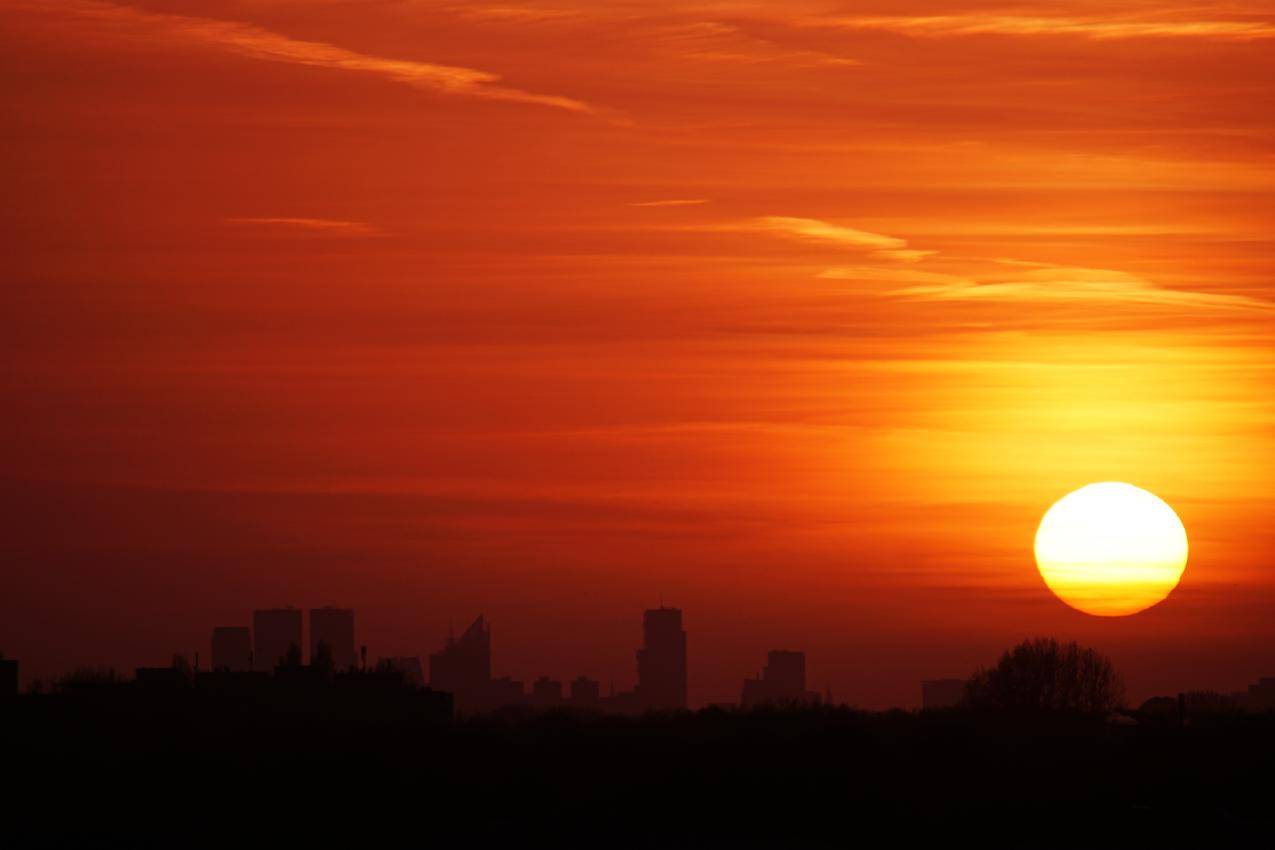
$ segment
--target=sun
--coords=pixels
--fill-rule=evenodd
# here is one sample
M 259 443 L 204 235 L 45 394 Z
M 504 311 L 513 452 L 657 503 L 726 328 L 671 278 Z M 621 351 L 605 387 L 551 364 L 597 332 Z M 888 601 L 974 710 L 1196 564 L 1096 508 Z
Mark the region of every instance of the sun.
M 1093 483 L 1071 492 L 1052 505 L 1042 519 L 1035 538 L 1035 555 L 1038 568 L 1048 588 L 1064 602 L 1082 612 L 1100 616 L 1124 616 L 1142 611 L 1165 599 L 1177 585 L 1186 565 L 1189 550 L 1185 528 L 1171 506 L 1153 494 L 1125 482 Z

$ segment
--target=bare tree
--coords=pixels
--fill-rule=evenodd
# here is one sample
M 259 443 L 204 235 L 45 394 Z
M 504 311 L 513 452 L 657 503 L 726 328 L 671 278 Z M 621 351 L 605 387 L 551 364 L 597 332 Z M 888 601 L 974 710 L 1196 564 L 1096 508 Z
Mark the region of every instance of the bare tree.
M 1082 648 L 1073 642 L 1063 645 L 1052 639 L 1036 638 L 1021 643 L 1004 653 L 995 668 L 978 670 L 967 684 L 967 701 L 971 706 L 1016 711 L 1049 711 L 1091 713 L 1105 713 L 1119 707 L 1124 699 L 1123 681 L 1108 658 L 1092 649 Z

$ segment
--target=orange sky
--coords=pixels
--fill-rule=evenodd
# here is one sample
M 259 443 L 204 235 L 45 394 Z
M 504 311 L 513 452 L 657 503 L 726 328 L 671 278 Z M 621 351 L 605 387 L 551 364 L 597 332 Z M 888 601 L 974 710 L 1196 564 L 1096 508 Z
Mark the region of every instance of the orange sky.
M 0 0 L 0 212 L 6 592 L 0 596 L 0 647 L 41 676 L 81 663 L 148 664 L 203 647 L 212 625 L 246 623 L 252 606 L 353 604 L 372 655 L 426 654 L 456 621 L 484 612 L 494 621 L 497 673 L 632 681 L 641 610 L 662 598 L 687 610 L 693 701 L 732 699 L 770 647 L 806 648 L 813 684 L 860 705 L 916 704 L 921 678 L 964 674 L 1019 638 L 1038 633 L 1089 642 L 1114 656 L 1136 698 L 1196 686 L 1232 690 L 1274 670 L 1275 313 L 1275 9 L 1269 3 L 639 2 L 350 2 L 346 0 Z M 1049 596 L 1031 561 L 1034 527 L 1052 500 L 1089 481 L 1115 479 L 1151 489 L 1177 508 L 1192 540 L 1192 558 L 1179 589 L 1157 608 L 1125 620 L 1087 618 Z

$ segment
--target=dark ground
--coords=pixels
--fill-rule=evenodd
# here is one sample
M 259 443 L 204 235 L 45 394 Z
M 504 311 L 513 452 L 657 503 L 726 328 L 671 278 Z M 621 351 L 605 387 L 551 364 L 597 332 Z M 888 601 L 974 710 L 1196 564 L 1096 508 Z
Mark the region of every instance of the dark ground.
M 841 708 L 745 713 L 714 711 L 633 719 L 562 714 L 520 714 L 451 723 L 430 722 L 408 709 L 287 710 L 227 706 L 200 699 L 104 701 L 62 696 L 25 696 L 0 704 L 4 774 L 15 782 L 3 795 L 0 846 L 183 847 L 191 846 L 412 847 L 831 847 L 926 846 L 1125 848 L 1268 846 L 1275 833 L 1275 715 L 1203 718 L 1179 728 L 1175 718 L 1126 727 L 1081 717 L 1018 718 L 968 713 L 863 713 Z

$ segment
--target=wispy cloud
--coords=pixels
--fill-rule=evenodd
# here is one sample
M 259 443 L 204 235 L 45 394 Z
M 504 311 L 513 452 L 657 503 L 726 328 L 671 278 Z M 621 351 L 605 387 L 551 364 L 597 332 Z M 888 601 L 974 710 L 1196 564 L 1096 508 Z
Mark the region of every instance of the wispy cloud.
M 669 207 L 684 206 L 701 205 L 710 203 L 710 199 L 670 199 L 666 200 L 656 200 L 630 203 L 629 206 L 636 207 Z
M 129 6 L 94 0 L 75 0 L 57 4 L 32 0 L 0 0 L 0 7 L 57 16 L 70 24 L 96 28 L 105 34 L 120 37 L 154 38 L 165 41 L 180 39 L 255 59 L 371 74 L 416 88 L 448 94 L 552 107 L 577 112 L 592 112 L 592 106 L 574 98 L 530 92 L 496 84 L 502 78 L 494 73 L 462 67 L 368 55 L 323 42 L 299 40 L 253 25 L 231 21 L 151 12 Z
M 892 283 L 902 285 L 914 286 L 925 284 L 936 286 L 971 286 L 974 282 L 968 278 L 957 275 L 926 271 L 910 268 L 898 267 L 849 266 L 828 268 L 819 273 L 817 277 L 826 279 Z
M 372 225 L 364 222 L 292 217 L 234 217 L 223 220 L 228 225 L 238 227 L 260 229 L 271 231 L 296 231 L 333 236 L 369 236 L 382 235 L 381 231 Z
M 1016 268 L 1010 272 L 994 272 L 973 277 L 903 268 L 880 268 L 863 266 L 829 268 L 818 274 L 819 278 L 891 284 L 882 294 L 905 299 L 931 301 L 1060 302 L 1066 301 L 1120 303 L 1176 308 L 1275 313 L 1275 302 L 1240 295 L 1164 287 L 1137 275 L 1110 269 L 1072 267 L 1014 261 L 1001 261 Z
M 830 223 L 823 220 L 782 216 L 766 216 L 755 219 L 747 225 L 747 229 L 757 229 L 792 238 L 855 249 L 870 249 L 874 257 L 902 262 L 916 262 L 938 252 L 918 250 L 910 247 L 905 239 Z
M 906 240 L 895 237 L 838 225 L 816 219 L 780 216 L 766 216 L 755 219 L 754 226 L 761 229 L 780 234 L 813 241 L 837 244 L 847 246 L 885 250 L 903 249 L 907 247 Z
M 459 17 L 481 20 L 510 21 L 521 24 L 532 24 L 549 21 L 576 20 L 586 17 L 582 10 L 575 10 L 548 8 L 534 8 L 503 5 L 499 6 L 485 6 L 472 2 L 467 4 L 444 7 L 442 10 Z
M 1101 40 L 1145 38 L 1202 38 L 1240 40 L 1275 38 L 1275 25 L 1262 21 L 1220 20 L 1151 20 L 1122 17 L 1021 16 L 973 13 L 963 15 L 842 17 L 806 20 L 806 25 L 850 29 L 881 30 L 926 37 L 949 37 L 987 34 L 1040 36 L 1055 35 L 1071 35 Z
M 677 56 L 681 60 L 693 60 L 757 65 L 780 64 L 794 66 L 822 66 L 845 67 L 860 66 L 861 62 L 852 58 L 809 49 L 786 47 L 744 29 L 734 24 L 718 20 L 679 22 L 653 29 L 646 35 L 649 43 Z

